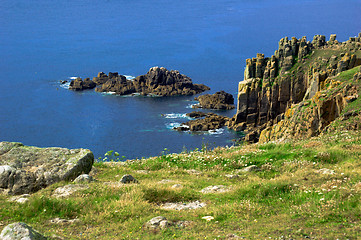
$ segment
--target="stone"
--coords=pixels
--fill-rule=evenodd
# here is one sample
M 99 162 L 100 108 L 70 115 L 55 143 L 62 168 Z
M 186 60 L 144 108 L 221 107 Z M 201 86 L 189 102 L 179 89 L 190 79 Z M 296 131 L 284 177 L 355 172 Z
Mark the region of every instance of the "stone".
M 237 174 L 227 174 L 224 176 L 230 179 L 237 179 L 241 177 Z
M 179 189 L 183 187 L 181 184 L 175 184 L 170 187 L 174 189 Z
M 202 95 L 194 99 L 200 102 L 198 104 L 191 106 L 194 108 L 218 109 L 220 109 L 229 110 L 235 108 L 234 103 L 234 99 L 232 95 L 223 91 L 219 91 L 221 92 L 217 92 L 214 94 L 208 94 Z
M 146 229 L 151 230 L 153 230 L 164 229 L 171 225 L 169 221 L 163 216 L 159 216 L 151 219 L 142 226 Z
M 83 175 L 79 175 L 74 181 L 74 183 L 89 183 L 94 181 L 93 177 L 87 174 L 81 174 Z
M 84 79 L 84 81 L 80 78 L 76 78 L 76 79 L 71 81 L 69 85 L 69 89 L 79 91 L 87 89 L 92 89 L 96 87 L 96 83 L 91 80 L 88 78 Z
M 242 169 L 237 169 L 236 171 L 237 173 L 246 172 L 253 172 L 261 170 L 259 169 L 260 168 L 255 165 L 251 165 L 249 166 L 248 166 Z
M 330 169 L 324 168 L 317 170 L 317 172 L 325 175 L 331 175 L 335 174 L 335 171 Z
M 207 221 L 210 221 L 214 219 L 214 217 L 212 216 L 205 216 L 201 218 L 205 220 Z
M 9 199 L 10 202 L 17 202 L 21 204 L 23 204 L 29 201 L 29 197 L 32 195 L 29 194 L 22 194 L 24 195 L 14 196 Z
M 207 116 L 209 114 L 202 112 L 198 111 L 194 111 L 190 113 L 185 114 L 187 115 L 186 116 L 193 118 L 199 118 Z
M 123 176 L 122 177 L 120 181 L 120 182 L 124 184 L 133 183 L 138 183 L 138 180 L 133 177 L 132 175 L 128 174 L 127 174 Z
M 183 203 L 165 203 L 161 205 L 161 208 L 169 210 L 191 210 L 201 208 L 207 205 L 205 204 L 207 203 L 203 203 L 198 201 L 193 201 L 195 202 Z
M 17 223 L 10 224 L 5 227 L 2 231 L 0 235 L 0 239 L 5 240 L 46 240 L 47 238 L 31 227 L 29 226 L 25 223 L 21 222 L 17 222 Z
M 190 170 L 186 170 L 187 173 L 193 175 L 203 175 L 203 172 L 193 169 L 188 169 Z
M 59 198 L 65 198 L 70 196 L 76 192 L 82 190 L 88 189 L 90 187 L 86 185 L 76 184 L 71 184 L 69 185 L 68 185 L 55 189 L 52 195 L 52 197 Z
M 71 181 L 83 173 L 88 173 L 91 171 L 94 160 L 94 155 L 90 150 L 84 149 L 74 149 L 58 148 L 54 147 L 50 148 L 40 148 L 29 146 L 25 146 L 19 143 L 0 142 L 0 188 L 5 189 L 9 194 L 16 195 L 27 194 L 35 192 L 50 185 L 60 181 Z
M 211 185 L 213 186 L 209 186 L 201 190 L 201 192 L 206 194 L 211 193 L 222 193 L 230 191 L 229 187 L 222 185 Z
M 66 224 L 70 224 L 78 222 L 80 222 L 80 220 L 78 219 L 68 219 L 54 218 L 56 219 L 52 219 L 51 218 L 50 223 L 55 224 L 61 224 L 59 225 Z

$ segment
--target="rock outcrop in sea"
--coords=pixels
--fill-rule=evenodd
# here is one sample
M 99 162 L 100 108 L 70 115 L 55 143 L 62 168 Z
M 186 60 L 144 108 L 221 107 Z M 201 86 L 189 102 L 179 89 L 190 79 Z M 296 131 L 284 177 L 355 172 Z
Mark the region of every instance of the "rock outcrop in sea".
M 219 91 L 221 92 L 217 92 L 214 94 L 207 94 L 196 97 L 195 100 L 199 101 L 199 104 L 194 105 L 191 107 L 195 108 L 216 109 L 230 110 L 235 108 L 234 103 L 234 99 L 232 95 L 223 91 Z
M 71 149 L 51 147 L 52 148 L 41 148 L 30 146 L 25 146 L 21 143 L 7 142 L 0 142 L 0 191 L 13 195 L 33 193 L 52 184 L 63 180 L 68 181 L 74 180 L 80 175 L 91 171 L 94 160 L 94 155 L 90 150 L 84 149 Z
M 229 118 L 224 116 L 213 113 L 208 113 L 204 115 L 196 112 L 193 112 L 192 116 L 198 119 L 191 120 L 182 124 L 181 126 L 174 128 L 175 130 L 182 131 L 193 131 L 191 132 L 200 131 L 204 131 L 215 130 L 224 127 L 229 120 Z
M 109 92 L 120 95 L 140 94 L 141 95 L 171 96 L 182 95 L 194 95 L 211 89 L 203 84 L 194 84 L 190 78 L 183 74 L 181 74 L 175 70 L 170 71 L 163 67 L 154 67 L 149 70 L 147 74 L 139 76 L 129 81 L 125 76 L 110 72 L 108 75 L 102 72 L 98 73 L 98 76 L 93 78 L 93 81 L 87 78 L 83 81 L 82 79 L 78 78 L 72 81 L 71 81 L 69 89 L 74 90 L 81 90 L 94 88 L 96 87 L 95 91 L 100 92 Z
M 239 83 L 238 90 L 237 113 L 227 125 L 236 130 L 241 130 L 245 129 L 252 135 L 248 136 L 253 142 L 258 141 L 261 131 L 279 123 L 293 111 L 292 106 L 308 99 L 312 102 L 314 98 L 321 99 L 322 101 L 317 103 L 318 107 L 317 114 L 313 114 L 316 119 L 312 125 L 312 131 L 307 135 L 311 136 L 318 133 L 327 126 L 331 119 L 335 118 L 342 108 L 341 106 L 345 97 L 356 97 L 347 91 L 340 96 L 323 102 L 321 91 L 339 84 L 335 78 L 338 74 L 355 67 L 361 65 L 361 33 L 356 37 L 352 37 L 347 41 L 342 43 L 337 41 L 334 33 L 327 42 L 325 36 L 319 35 L 314 36 L 313 41 L 307 41 L 306 36 L 299 39 L 294 37 L 290 39 L 286 37 L 280 40 L 278 50 L 269 58 L 264 56 L 264 54 L 257 54 L 256 58 L 246 59 L 246 66 L 244 74 L 244 80 Z M 325 114 L 336 115 L 333 117 L 325 116 Z

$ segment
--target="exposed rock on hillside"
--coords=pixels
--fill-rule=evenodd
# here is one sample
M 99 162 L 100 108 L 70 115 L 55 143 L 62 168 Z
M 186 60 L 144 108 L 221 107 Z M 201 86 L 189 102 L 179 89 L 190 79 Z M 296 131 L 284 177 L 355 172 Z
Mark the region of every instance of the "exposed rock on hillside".
M 42 235 L 31 227 L 26 224 L 21 222 L 17 222 L 17 223 L 10 224 L 5 227 L 2 231 L 0 235 L 0 239 L 5 240 L 44 240 L 48 239 L 46 237 Z
M 235 108 L 233 104 L 234 104 L 234 99 L 232 95 L 223 91 L 221 91 L 214 94 L 208 94 L 202 95 L 194 99 L 200 102 L 199 103 L 199 104 L 191 106 L 194 108 L 218 109 L 223 109 L 227 110 Z
M 361 64 L 361 32 L 358 37 L 352 38 L 343 43 L 338 42 L 334 34 L 330 36 L 330 40 L 327 42 L 325 36 L 317 35 L 314 37 L 312 42 L 307 41 L 306 36 L 299 39 L 293 37 L 290 41 L 287 37 L 280 40 L 278 49 L 273 56 L 267 58 L 262 54 L 257 54 L 257 58 L 247 59 L 244 76 L 244 80 L 239 83 L 237 114 L 230 121 L 229 126 L 236 130 L 242 129 L 246 129 L 252 134 L 251 138 L 257 141 L 260 132 L 264 129 L 278 123 L 285 117 L 285 113 L 295 104 L 297 104 L 304 100 L 312 99 L 323 89 L 327 86 L 335 86 L 339 84 L 332 78 L 342 72 L 352 68 Z M 328 109 L 332 103 L 328 102 L 319 103 L 319 111 L 336 110 L 337 108 Z M 325 121 L 319 130 L 329 123 L 329 120 Z M 343 99 L 339 99 L 334 101 L 342 103 Z
M 70 150 L 65 148 L 40 148 L 29 146 L 25 146 L 20 143 L 0 142 L 0 190 L 3 190 L 8 193 L 16 195 L 35 192 L 50 185 L 63 180 L 69 181 L 74 179 L 83 173 L 89 173 L 92 168 L 94 157 L 92 151 L 85 149 L 74 149 Z
M 167 96 L 184 95 L 194 95 L 210 89 L 210 88 L 202 84 L 194 84 L 190 78 L 174 70 L 169 71 L 162 67 L 154 67 L 149 70 L 147 74 L 136 77 L 135 79 L 129 80 L 124 76 L 117 73 L 110 73 L 107 75 L 102 72 L 98 73 L 98 76 L 93 78 L 93 80 L 86 79 L 83 81 L 79 78 L 71 82 L 69 89 L 76 90 L 81 90 L 97 86 L 96 91 L 99 92 L 111 92 L 115 94 L 124 95 L 134 94 L 147 95 Z

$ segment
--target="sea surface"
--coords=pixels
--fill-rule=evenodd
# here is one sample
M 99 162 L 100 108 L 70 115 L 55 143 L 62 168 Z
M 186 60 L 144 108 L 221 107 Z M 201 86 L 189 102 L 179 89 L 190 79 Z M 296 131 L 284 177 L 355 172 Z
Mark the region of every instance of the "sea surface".
M 222 90 L 232 93 L 236 97 L 238 82 L 242 80 L 246 58 L 254 57 L 258 52 L 271 56 L 278 47 L 279 39 L 286 36 L 299 38 L 306 35 L 310 41 L 315 34 L 329 35 L 336 32 L 338 41 L 344 41 L 361 31 L 361 0 L 207 0 L 157 0 L 103 0 L 39 0 L 35 1 L 21 0 L 0 0 L 0 141 L 16 141 L 42 147 L 57 146 L 71 148 L 90 148 L 97 158 L 112 149 L 129 159 L 160 155 L 165 147 L 171 152 L 179 152 L 196 148 L 232 145 L 233 140 L 240 135 L 227 129 L 211 132 L 194 134 L 173 131 L 172 127 L 187 120 L 185 113 L 192 111 L 193 97 L 156 98 L 152 97 L 122 97 L 97 93 L 93 91 L 73 92 L 60 85 L 59 80 L 68 80 L 72 77 L 94 77 L 99 72 L 118 72 L 123 75 L 136 76 L 144 74 L 154 65 L 178 70 L 192 78 L 194 83 L 202 83 L 211 87 L 210 93 Z M 229 116 L 235 115 L 235 110 L 215 112 Z

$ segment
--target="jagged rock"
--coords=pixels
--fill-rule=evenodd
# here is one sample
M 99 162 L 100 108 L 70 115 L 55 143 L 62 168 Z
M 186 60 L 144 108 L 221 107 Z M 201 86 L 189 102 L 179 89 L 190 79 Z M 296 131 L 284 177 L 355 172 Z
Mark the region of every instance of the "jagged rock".
M 199 119 L 191 120 L 185 123 L 184 123 L 179 127 L 174 128 L 175 130 L 182 131 L 189 131 L 187 130 L 194 131 L 204 131 L 215 130 L 221 128 L 226 125 L 226 124 L 229 119 L 228 117 L 223 116 L 212 113 L 208 113 L 206 117 L 204 118 Z M 188 128 L 186 127 L 184 126 L 188 126 Z
M 55 189 L 52 195 L 53 197 L 58 198 L 64 198 L 68 197 L 74 193 L 78 191 L 87 189 L 90 187 L 86 185 L 76 184 L 70 184 L 68 185 Z
M 18 222 L 16 223 L 10 224 L 5 227 L 2 231 L 0 235 L 0 239 L 5 240 L 46 240 L 47 238 L 31 227 L 26 224 L 22 222 Z
M 168 70 L 162 67 L 154 67 L 149 70 L 147 74 L 139 76 L 132 80 L 128 80 L 123 76 L 116 73 L 109 73 L 109 77 L 103 73 L 99 73 L 97 78 L 92 79 L 98 86 L 95 91 L 102 92 L 113 92 L 120 95 L 127 95 L 137 93 L 144 95 L 170 96 L 181 95 L 194 95 L 210 89 L 210 88 L 202 84 L 193 84 L 191 79 L 175 70 L 168 71 Z
M 70 90 L 74 90 L 78 91 L 88 89 L 92 89 L 96 87 L 96 83 L 91 80 L 88 78 L 84 79 L 84 81 L 80 78 L 76 78 L 76 79 L 71 81 L 69 87 Z
M 223 109 L 227 110 L 235 108 L 234 107 L 234 99 L 232 95 L 223 91 L 221 91 L 214 94 L 208 94 L 202 95 L 194 99 L 200 102 L 199 103 L 198 105 L 194 105 L 191 107 L 196 108 L 217 109 Z
M 93 177 L 87 174 L 81 174 L 83 175 L 79 175 L 74 181 L 76 183 L 89 183 L 94 181 Z
M 70 150 L 65 148 L 40 148 L 29 146 L 25 146 L 20 143 L 0 142 L 0 165 L 4 165 L 0 167 L 0 188 L 6 189 L 7 193 L 16 195 L 36 192 L 37 191 L 50 185 L 63 180 L 68 181 L 74 180 L 78 176 L 83 173 L 89 173 L 92 168 L 94 160 L 94 155 L 90 150 L 84 149 L 74 149 Z
M 124 184 L 131 183 L 138 183 L 138 180 L 133 177 L 132 175 L 128 174 L 123 176 L 122 177 L 120 181 L 120 182 Z

